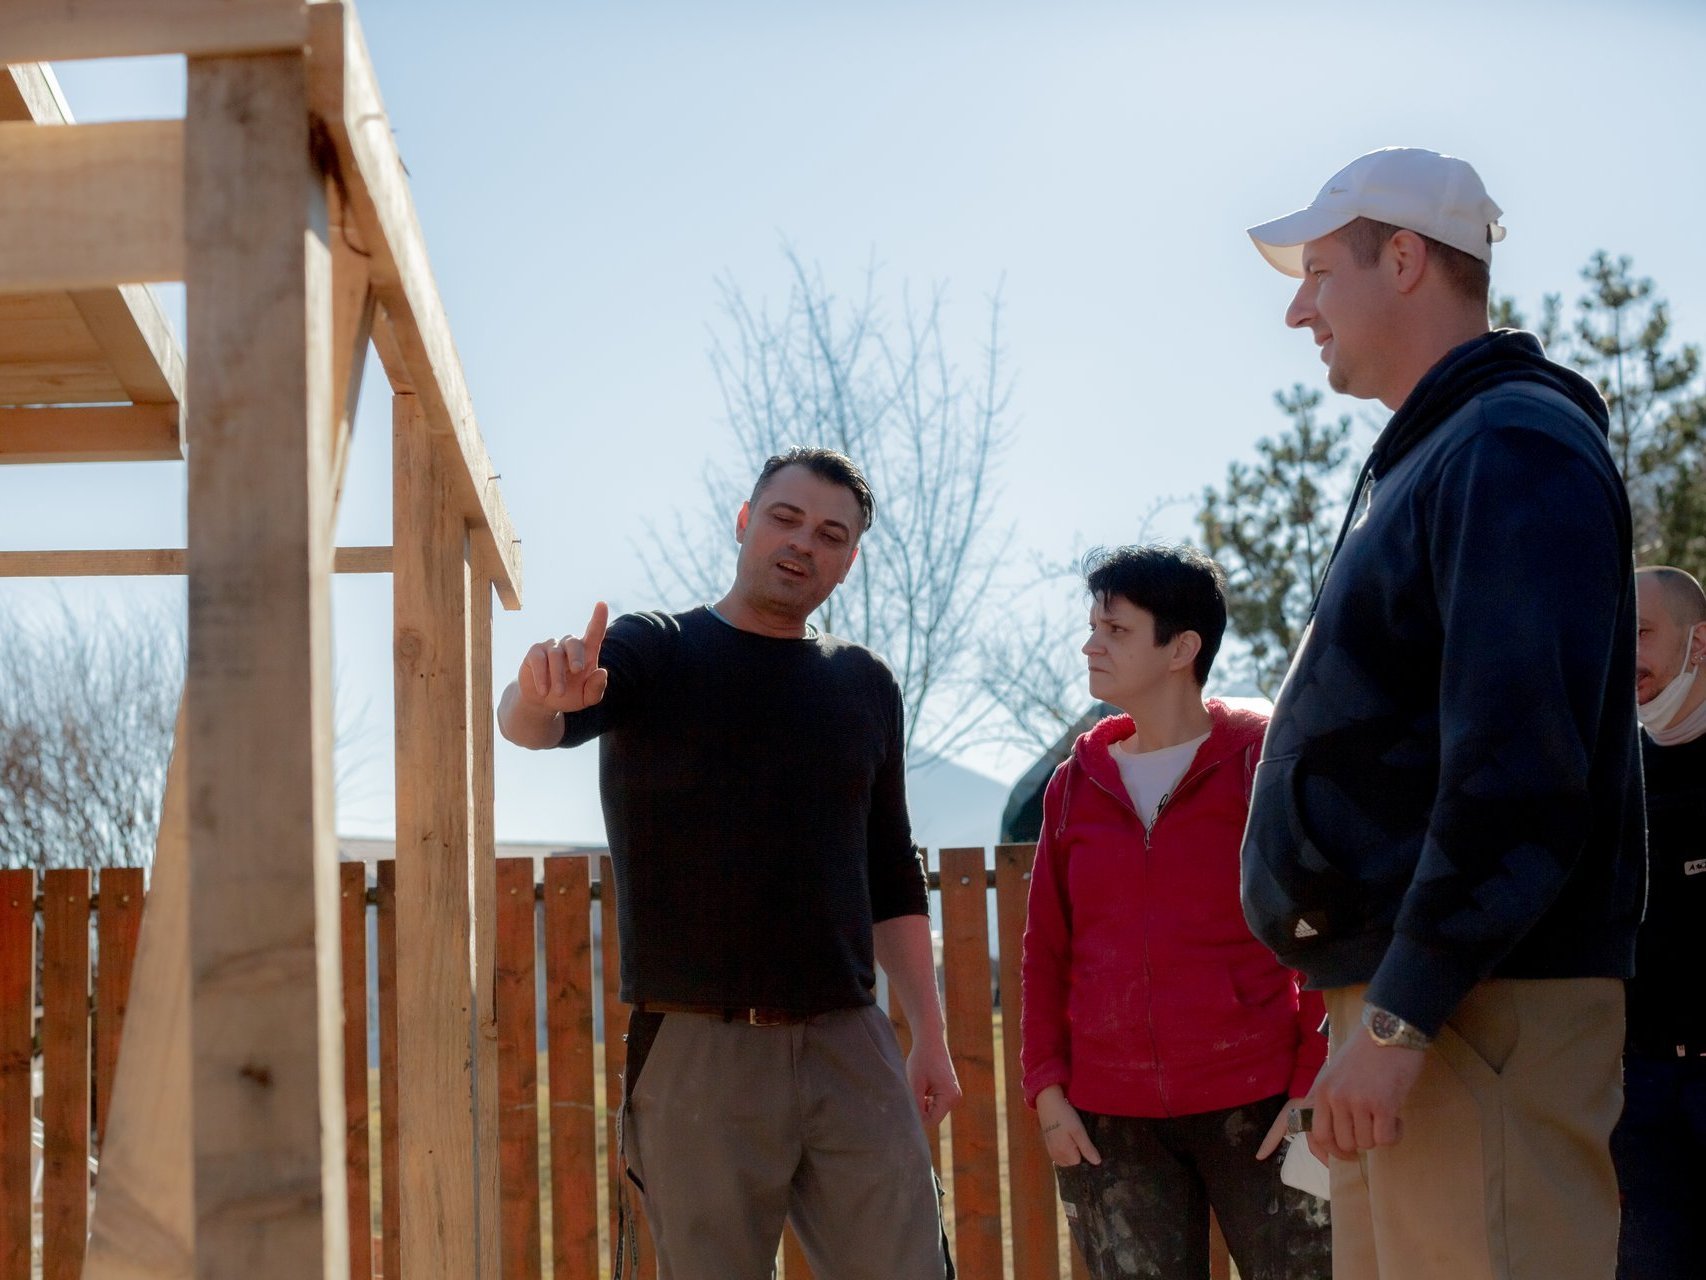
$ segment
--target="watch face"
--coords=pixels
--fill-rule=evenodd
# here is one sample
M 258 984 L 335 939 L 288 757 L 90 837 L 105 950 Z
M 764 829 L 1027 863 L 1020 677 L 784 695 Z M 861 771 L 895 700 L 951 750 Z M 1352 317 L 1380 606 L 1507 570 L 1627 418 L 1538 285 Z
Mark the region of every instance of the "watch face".
M 1383 1042 L 1393 1040 L 1399 1035 L 1403 1025 L 1401 1020 L 1391 1012 L 1381 1009 L 1373 1009 L 1368 1021 L 1368 1028 L 1375 1039 Z

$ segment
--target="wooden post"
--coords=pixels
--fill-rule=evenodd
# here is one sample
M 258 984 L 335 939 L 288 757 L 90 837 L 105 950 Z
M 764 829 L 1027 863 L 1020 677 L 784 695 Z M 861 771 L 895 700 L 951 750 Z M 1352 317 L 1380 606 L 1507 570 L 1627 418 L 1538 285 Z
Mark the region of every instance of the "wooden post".
M 475 993 L 476 1045 L 474 1060 L 476 1205 L 479 1246 L 476 1276 L 481 1280 L 497 1280 L 502 1274 L 500 1255 L 500 1141 L 498 1063 L 499 1041 L 495 1004 L 497 899 L 494 779 L 494 712 L 492 694 L 492 591 L 489 579 L 475 566 L 472 545 L 466 567 L 468 578 L 467 638 L 469 659 L 468 720 L 470 731 L 469 811 L 472 828 L 473 970 Z
M 87 868 L 48 870 L 43 877 L 42 1053 L 44 1138 L 42 1208 L 42 1280 L 77 1280 L 83 1268 L 88 1222 L 91 1054 L 89 1021 L 90 967 L 89 908 L 91 873 Z
M 197 1276 L 262 1280 L 348 1274 L 337 885 L 333 823 L 330 604 L 331 301 L 324 182 L 310 160 L 308 85 L 303 56 L 190 58 L 185 136 L 185 226 L 191 457 L 188 464 L 190 913 Z
M 400 394 L 394 401 L 393 558 L 396 704 L 396 919 L 399 1058 L 402 1266 L 408 1276 L 473 1276 L 481 1253 L 475 1168 L 474 1062 L 478 1037 L 473 972 L 467 611 L 466 530 L 415 397 Z
M 552 1280 L 577 1280 L 598 1274 L 598 1236 L 594 1052 L 589 859 L 562 856 L 545 859 L 545 945 L 552 1224 Z

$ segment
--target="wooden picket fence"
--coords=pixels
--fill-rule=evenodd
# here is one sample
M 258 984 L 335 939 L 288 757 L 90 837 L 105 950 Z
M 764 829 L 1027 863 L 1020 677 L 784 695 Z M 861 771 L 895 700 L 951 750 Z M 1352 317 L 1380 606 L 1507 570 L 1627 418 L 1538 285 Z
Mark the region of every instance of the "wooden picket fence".
M 609 864 L 601 855 L 560 854 L 542 858 L 498 859 L 495 1002 L 498 1045 L 500 1248 L 504 1280 L 592 1280 L 608 1273 L 618 1172 L 614 1136 L 627 1009 L 619 999 L 615 901 L 592 872 Z M 98 1146 L 115 1064 L 144 900 L 142 872 L 132 869 L 46 871 L 39 883 L 31 871 L 0 871 L 0 1280 L 77 1280 L 88 1230 L 89 1156 Z M 931 1141 L 949 1195 L 947 1208 L 959 1274 L 972 1280 L 1061 1280 L 1066 1253 L 1050 1163 L 1019 1089 L 1017 1017 L 999 1029 L 989 957 L 996 956 L 999 991 L 1016 995 L 1032 846 L 1003 845 L 990 857 L 984 848 L 943 849 L 931 887 L 941 895 L 942 964 L 949 1042 L 966 1098 Z M 400 1277 L 394 862 L 341 867 L 351 1280 Z M 39 1060 L 42 1081 L 39 1269 L 32 1273 L 32 1066 Z M 791 1233 L 784 1239 L 782 1280 L 804 1280 L 812 1274 Z M 370 970 L 377 988 L 377 1061 L 369 1062 Z M 1216 1280 L 1227 1277 L 1225 1250 L 1216 1234 L 1213 1257 Z M 649 1243 L 642 1243 L 640 1278 L 656 1278 Z M 41 952 L 38 1024 L 35 949 L 38 911 Z M 989 925 L 990 891 L 998 923 L 993 948 Z M 1065 1273 L 1084 1275 L 1074 1250 Z M 370 1075 L 377 1075 L 377 1107 L 370 1105 Z

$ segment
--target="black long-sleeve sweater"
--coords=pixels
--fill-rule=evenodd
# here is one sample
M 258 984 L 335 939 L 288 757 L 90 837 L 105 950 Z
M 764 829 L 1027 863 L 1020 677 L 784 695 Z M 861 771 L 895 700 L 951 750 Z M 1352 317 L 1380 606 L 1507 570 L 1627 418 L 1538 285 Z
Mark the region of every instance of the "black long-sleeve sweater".
M 563 746 L 575 746 L 601 735 L 601 794 L 617 882 L 623 999 L 769 1007 L 808 1013 L 874 1002 L 873 922 L 926 911 L 926 880 L 911 839 L 905 799 L 902 701 L 889 668 L 863 647 L 824 634 L 784 640 L 738 630 L 703 607 L 682 614 L 630 613 L 611 623 L 599 657 L 610 681 L 600 704 L 566 718 Z
M 1635 975 L 1628 985 L 1628 1051 L 1668 1059 L 1677 1057 L 1679 1047 L 1690 1057 L 1706 1055 L 1706 999 L 1701 995 L 1700 978 L 1706 974 L 1706 736 L 1667 748 L 1642 735 L 1650 886 L 1646 916 L 1638 934 Z
M 1590 383 L 1546 359 L 1531 335 L 1503 330 L 1454 348 L 1417 385 L 1373 447 L 1364 491 L 1321 591 L 1316 615 L 1277 701 L 1258 775 L 1243 857 L 1245 913 L 1254 931 L 1317 988 L 1370 982 L 1369 999 L 1432 1034 L 1483 977 L 1627 977 L 1643 895 L 1642 803 L 1634 705 L 1634 601 L 1629 505 L 1606 443 L 1606 407 Z

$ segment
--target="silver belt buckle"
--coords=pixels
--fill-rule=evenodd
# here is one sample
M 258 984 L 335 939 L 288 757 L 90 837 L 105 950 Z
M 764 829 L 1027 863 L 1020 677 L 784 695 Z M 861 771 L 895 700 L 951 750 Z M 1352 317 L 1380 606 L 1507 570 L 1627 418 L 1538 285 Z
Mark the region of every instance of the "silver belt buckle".
M 755 1007 L 749 1007 L 747 1011 L 747 1021 L 749 1025 L 756 1027 L 766 1027 L 782 1025 L 782 1020 L 774 1017 L 761 1016 L 761 1010 Z

